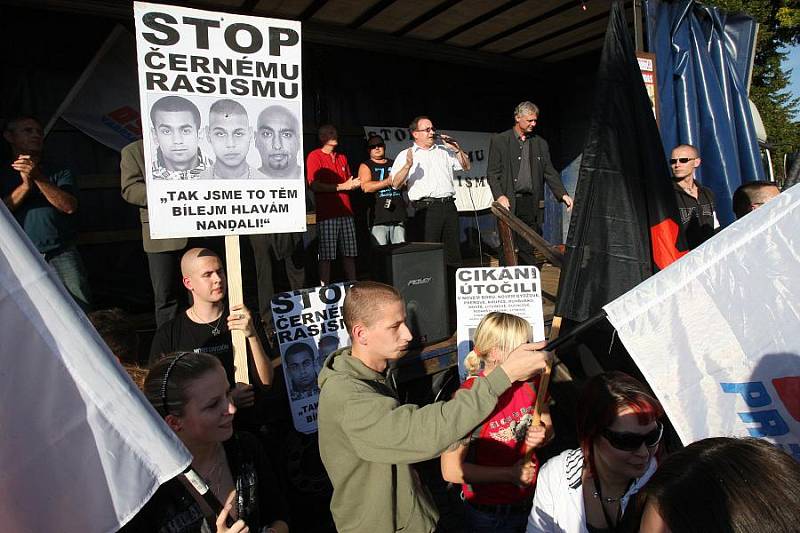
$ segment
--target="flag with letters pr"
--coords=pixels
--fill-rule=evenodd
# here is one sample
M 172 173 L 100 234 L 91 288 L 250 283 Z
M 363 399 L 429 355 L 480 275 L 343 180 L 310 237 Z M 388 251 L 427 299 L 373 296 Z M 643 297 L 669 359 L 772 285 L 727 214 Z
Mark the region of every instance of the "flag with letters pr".
M 684 254 L 686 247 L 679 230 L 677 206 L 657 127 L 628 31 L 622 3 L 615 2 L 612 8 L 597 78 L 593 112 L 582 159 L 567 242 L 567 258 L 561 274 L 556 315 L 576 321 L 583 321 L 598 312 L 601 307 Z
M 710 436 L 750 436 L 766 438 L 800 459 L 800 272 L 800 233 L 800 186 L 795 186 L 728 227 L 681 259 L 606 306 L 605 310 L 620 339 L 660 400 L 684 444 Z
M 64 533 L 102 533 L 116 531 L 142 507 L 162 483 L 182 472 L 191 463 L 191 455 L 141 394 L 72 299 L 52 269 L 47 266 L 6 207 L 0 203 L 0 323 L 4 324 L 0 340 L 0 531 L 27 533 L 57 531 Z

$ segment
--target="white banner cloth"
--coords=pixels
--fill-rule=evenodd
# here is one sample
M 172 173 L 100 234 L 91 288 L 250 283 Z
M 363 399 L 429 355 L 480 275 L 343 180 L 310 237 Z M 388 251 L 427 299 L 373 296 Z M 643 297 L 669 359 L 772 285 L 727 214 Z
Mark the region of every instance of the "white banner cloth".
M 49 131 L 59 117 L 102 144 L 117 151 L 142 137 L 142 124 L 139 109 L 139 96 L 136 77 L 136 49 L 134 36 L 123 27 L 117 25 L 84 71 L 46 127 L 45 132 Z
M 0 322 L 4 327 L 0 340 L 0 522 L 2 531 L 18 533 L 52 531 L 68 533 L 112 532 L 117 530 L 145 504 L 160 484 L 182 472 L 192 460 L 188 452 L 134 385 L 50 268 L 43 261 L 5 206 L 0 205 Z
M 765 438 L 779 445 L 800 459 L 800 292 L 800 188 L 794 187 L 733 224 L 693 251 L 605 307 L 610 322 L 616 328 L 621 340 L 663 404 L 680 437 L 685 444 L 710 436 L 752 436 Z
M 488 209 L 491 205 L 493 198 L 486 176 L 489 144 L 492 133 L 449 130 L 436 130 L 456 138 L 462 148 L 470 156 L 471 167 L 470 171 L 458 171 L 454 173 L 454 186 L 456 194 L 456 206 L 458 211 L 474 211 Z M 410 147 L 413 141 L 407 128 L 394 127 L 364 126 L 366 136 L 379 135 L 383 138 L 386 145 L 386 156 L 395 160 L 398 153 L 406 148 Z M 352 168 L 353 172 L 357 174 L 357 168 Z

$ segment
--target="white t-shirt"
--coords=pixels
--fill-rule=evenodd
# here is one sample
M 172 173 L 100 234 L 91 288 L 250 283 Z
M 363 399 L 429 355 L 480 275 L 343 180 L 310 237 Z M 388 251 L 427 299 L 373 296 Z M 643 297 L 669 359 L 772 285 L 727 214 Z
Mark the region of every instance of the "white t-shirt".
M 410 148 L 402 151 L 397 155 L 391 170 L 391 175 L 396 175 L 406 163 L 407 150 L 413 150 L 413 164 L 408 173 L 407 182 L 408 197 L 412 202 L 425 198 L 443 198 L 456 196 L 453 182 L 454 172 L 462 170 L 462 166 L 453 152 L 440 144 L 435 144 L 428 150 L 415 144 Z

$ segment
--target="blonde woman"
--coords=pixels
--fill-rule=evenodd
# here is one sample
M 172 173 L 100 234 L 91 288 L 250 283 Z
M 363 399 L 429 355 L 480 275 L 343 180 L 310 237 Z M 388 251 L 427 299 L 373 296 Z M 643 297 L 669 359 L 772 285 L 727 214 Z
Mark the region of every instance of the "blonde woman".
M 516 533 L 524 531 L 534 492 L 538 461 L 534 453 L 531 463 L 524 460 L 523 443 L 537 449 L 553 438 L 552 423 L 549 412 L 545 408 L 541 414 L 542 425 L 532 426 L 532 407 L 535 402 L 539 379 L 538 375 L 533 382 L 515 382 L 498 400 L 496 408 L 486 420 L 464 439 L 456 443 L 441 456 L 442 476 L 449 482 L 462 484 L 462 495 L 465 502 L 466 532 L 487 532 Z M 470 390 L 476 376 L 486 376 L 503 363 L 514 349 L 530 340 L 531 328 L 527 321 L 515 315 L 493 312 L 486 315 L 477 327 L 474 337 L 474 350 L 468 354 L 465 363 L 470 375 L 461 387 Z

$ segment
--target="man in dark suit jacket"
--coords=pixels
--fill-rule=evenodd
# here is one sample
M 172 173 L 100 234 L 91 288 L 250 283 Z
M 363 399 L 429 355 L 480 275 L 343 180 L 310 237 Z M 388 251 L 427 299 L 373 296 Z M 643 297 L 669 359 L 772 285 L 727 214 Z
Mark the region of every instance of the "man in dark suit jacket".
M 514 113 L 515 125 L 507 131 L 493 135 L 490 142 L 487 170 L 487 176 L 494 198 L 521 220 L 541 234 L 540 202 L 544 199 L 544 180 L 546 180 L 555 197 L 569 208 L 572 208 L 572 201 L 561 181 L 559 173 L 553 168 L 547 142 L 541 137 L 532 132 L 538 119 L 539 108 L 534 104 L 526 100 L 517 106 Z M 517 237 L 518 256 L 520 264 L 535 264 L 533 250 L 528 242 Z

